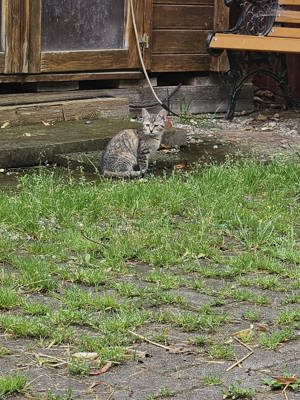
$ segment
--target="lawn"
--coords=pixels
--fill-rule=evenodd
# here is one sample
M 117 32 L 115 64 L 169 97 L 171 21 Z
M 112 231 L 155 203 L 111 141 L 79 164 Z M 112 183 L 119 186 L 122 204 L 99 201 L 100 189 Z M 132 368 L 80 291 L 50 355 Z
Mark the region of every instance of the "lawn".
M 190 173 L 177 173 L 168 177 L 150 177 L 136 181 L 120 181 L 75 179 L 42 169 L 37 174 L 21 177 L 17 190 L 0 192 L 0 329 L 1 335 L 0 360 L 12 360 L 14 352 L 14 341 L 34 358 L 33 364 L 45 369 L 55 367 L 65 376 L 84 378 L 104 367 L 114 370 L 115 366 L 133 363 L 137 356 L 135 346 L 145 338 L 167 347 L 173 346 L 172 332 L 176 331 L 185 344 L 209 360 L 225 360 L 229 365 L 236 361 L 234 343 L 228 339 L 234 332 L 246 327 L 251 327 L 240 338 L 253 348 L 271 351 L 296 340 L 300 317 L 299 307 L 300 249 L 300 163 L 296 161 L 275 161 L 267 165 L 251 161 L 228 162 L 221 166 L 209 166 Z M 18 371 L 7 361 L 0 382 L 0 396 L 29 391 L 36 398 L 52 398 L 52 386 L 44 387 L 50 392 L 39 394 L 32 381 L 31 372 L 25 368 Z M 222 384 L 222 378 L 205 375 L 202 385 Z M 51 359 L 41 349 L 57 349 L 56 356 Z M 159 392 L 155 398 L 166 397 Z M 93 361 L 88 357 L 96 352 Z

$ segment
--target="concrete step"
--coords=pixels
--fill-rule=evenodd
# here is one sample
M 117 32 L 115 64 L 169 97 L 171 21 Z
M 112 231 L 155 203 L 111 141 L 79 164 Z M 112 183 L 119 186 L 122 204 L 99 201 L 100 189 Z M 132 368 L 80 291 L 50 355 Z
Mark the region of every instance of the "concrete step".
M 110 119 L 86 120 L 61 122 L 53 124 L 37 124 L 29 126 L 22 126 L 0 129 L 0 168 L 9 168 L 33 166 L 46 163 L 53 163 L 57 162 L 57 154 L 76 153 L 98 151 L 104 148 L 110 138 L 123 129 L 137 127 L 138 123 L 123 119 Z M 181 146 L 186 143 L 186 131 L 172 128 L 166 132 L 163 142 L 172 146 L 176 145 Z

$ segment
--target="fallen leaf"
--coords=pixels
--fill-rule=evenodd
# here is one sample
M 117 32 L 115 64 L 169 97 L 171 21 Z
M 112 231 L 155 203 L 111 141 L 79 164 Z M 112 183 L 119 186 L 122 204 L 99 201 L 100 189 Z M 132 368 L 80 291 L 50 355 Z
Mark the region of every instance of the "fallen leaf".
M 47 127 L 51 125 L 51 123 L 49 122 L 41 121 L 43 125 Z
M 186 164 L 184 163 L 180 163 L 175 165 L 175 169 L 180 169 L 178 170 L 186 168 Z
M 92 371 L 88 374 L 91 376 L 96 376 L 106 373 L 112 366 L 112 362 L 109 362 L 106 364 L 100 369 Z
M 23 136 L 30 137 L 31 137 L 31 133 L 27 133 L 27 132 L 23 134 Z
M 9 126 L 10 124 L 10 122 L 5 122 L 5 123 L 1 125 L 1 129 L 3 129 Z
M 172 128 L 173 126 L 171 119 L 167 116 L 166 116 L 164 120 L 165 120 L 165 128 Z
M 163 142 L 160 146 L 161 149 L 170 149 L 173 148 L 169 145 L 167 144 L 163 144 Z
M 234 333 L 233 336 L 234 336 L 241 339 L 250 335 L 253 333 L 253 326 L 251 323 L 250 328 L 249 328 L 242 330 L 239 331 Z
M 266 332 L 269 330 L 268 326 L 264 324 L 256 324 L 256 329 L 257 331 Z
M 273 379 L 274 379 L 279 383 L 285 385 L 292 384 L 296 382 L 297 380 L 297 378 L 295 377 L 290 377 L 281 376 L 277 377 L 273 377 Z

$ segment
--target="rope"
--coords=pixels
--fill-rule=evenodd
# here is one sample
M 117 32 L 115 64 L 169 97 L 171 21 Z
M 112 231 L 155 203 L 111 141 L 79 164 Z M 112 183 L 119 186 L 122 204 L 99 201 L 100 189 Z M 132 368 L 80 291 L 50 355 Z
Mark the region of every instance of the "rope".
M 134 30 L 137 46 L 138 53 L 142 68 L 146 79 L 151 90 L 153 94 L 153 95 L 159 104 L 165 108 L 162 101 L 159 98 L 155 92 L 146 69 L 142 53 L 138 34 L 136 21 L 134 9 L 133 4 L 133 0 L 129 0 L 132 20 Z
M 170 113 L 175 116 L 179 116 L 179 115 L 170 109 L 171 108 L 164 103 L 167 101 L 169 101 L 170 97 L 180 88 L 181 84 L 177 86 L 177 88 L 173 91 L 171 95 L 167 96 L 166 100 L 161 101 L 159 97 L 157 95 L 150 80 L 144 61 L 141 49 L 137 27 L 134 9 L 133 4 L 133 0 L 129 0 L 131 13 L 132 20 L 134 31 L 137 47 L 139 59 L 146 79 L 149 86 L 154 97 L 157 101 L 157 103 L 161 105 L 161 107 Z

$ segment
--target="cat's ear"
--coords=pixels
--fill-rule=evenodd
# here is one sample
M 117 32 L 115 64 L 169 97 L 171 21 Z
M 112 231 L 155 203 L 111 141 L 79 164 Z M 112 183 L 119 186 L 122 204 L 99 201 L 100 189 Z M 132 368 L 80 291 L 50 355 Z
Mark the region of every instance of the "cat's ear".
M 150 115 L 148 111 L 144 108 L 142 110 L 142 118 L 143 120 L 151 117 L 150 116 Z

